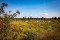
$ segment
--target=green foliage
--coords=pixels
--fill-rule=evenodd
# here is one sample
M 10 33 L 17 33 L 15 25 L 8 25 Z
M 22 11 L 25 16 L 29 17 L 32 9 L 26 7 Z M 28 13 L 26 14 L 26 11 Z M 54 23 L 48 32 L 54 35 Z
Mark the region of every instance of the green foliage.
M 8 6 L 8 4 L 6 3 L 2 3 L 2 6 Z
M 60 34 L 59 33 L 60 33 L 60 25 L 59 25 L 60 21 L 59 20 L 51 20 L 49 23 L 48 21 L 44 20 L 44 22 L 43 21 L 42 22 L 36 22 L 35 20 L 30 20 L 28 22 L 25 22 L 24 20 L 23 21 L 22 20 L 21 21 L 20 20 L 17 22 L 14 23 L 13 20 L 15 20 L 15 19 L 8 19 L 12 21 L 9 21 L 5 18 L 6 24 L 5 25 L 7 25 L 5 28 L 7 28 L 7 29 L 5 29 L 5 32 L 7 32 L 7 34 L 8 36 L 7 36 L 4 34 L 5 36 L 3 36 L 3 34 L 1 34 L 2 33 L 2 30 L 0 30 L 0 38 L 2 40 L 3 38 L 6 38 L 7 40 L 53 40 L 53 39 L 59 40 L 60 39 L 60 36 L 59 36 Z M 9 23 L 13 23 L 13 24 L 9 24 Z M 7 22 L 9 25 L 7 25 Z M 15 24 L 15 23 L 17 23 Z M 14 25 L 16 25 L 14 26 Z M 6 20 L 7 20 L 7 21 Z M 17 20 L 16 20 L 17 21 Z M 6 37 L 7 37 L 7 38 Z
M 18 14 L 20 14 L 20 11 L 18 10 L 15 12 Z
M 60 34 L 59 33 L 60 32 L 60 28 L 59 27 L 60 26 L 59 23 L 60 21 L 59 20 L 54 20 L 49 22 L 48 21 L 44 21 L 44 22 L 36 22 L 32 20 L 32 21 L 29 20 L 28 22 L 23 22 L 23 23 L 20 21 L 19 23 L 20 25 L 19 26 L 16 26 L 15 27 L 11 25 L 11 27 L 14 27 L 12 28 L 13 30 L 11 30 L 10 35 L 11 35 L 12 39 L 15 39 L 15 40 L 53 40 L 53 39 L 56 39 L 56 40 L 58 39 L 59 40 L 59 38 L 60 36 L 59 36 Z M 20 22 L 23 24 L 20 24 Z M 58 28 L 56 28 L 56 25 Z M 12 33 L 12 34 L 11 33 Z M 15 36 L 16 35 L 16 36 Z M 57 37 L 56 37 L 57 36 Z M 16 37 L 16 38 L 15 38 Z M 47 38 L 48 37 L 48 38 Z

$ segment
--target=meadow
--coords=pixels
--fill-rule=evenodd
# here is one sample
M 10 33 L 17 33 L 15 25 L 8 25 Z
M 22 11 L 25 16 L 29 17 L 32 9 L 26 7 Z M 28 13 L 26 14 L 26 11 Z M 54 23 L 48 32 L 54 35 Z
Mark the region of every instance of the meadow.
M 60 20 L 11 20 L 9 21 L 9 26 L 8 26 L 8 29 L 7 29 L 8 31 L 7 31 L 7 35 L 6 35 L 7 40 L 60 40 Z M 2 33 L 0 33 L 0 40 L 1 40 L 6 37 L 5 36 L 2 37 L 3 34 Z M 1 25 L 0 26 L 1 27 Z M 0 22 L 1 23 L 1 22 Z M 1 29 L 0 30 L 1 30 Z M 1 32 L 1 31 L 0 31 Z
M 20 11 L 19 11 L 20 10 L 20 6 L 19 6 L 19 8 L 16 6 L 16 8 L 14 6 L 15 5 L 15 3 L 11 1 L 11 5 L 10 5 L 10 1 L 7 1 L 8 2 L 8 4 L 7 3 L 5 3 L 4 2 L 0 5 L 0 40 L 60 40 L 60 17 L 57 18 L 57 17 L 52 17 L 52 18 L 45 18 L 45 17 L 39 18 L 41 15 L 39 15 L 39 17 L 37 18 L 28 17 L 28 18 L 24 17 L 23 18 L 14 18 L 17 17 L 17 15 L 20 15 Z M 32 11 L 32 13 L 34 13 L 35 14 L 35 12 L 34 11 L 35 9 L 34 8 L 36 7 L 34 6 L 37 1 L 34 3 L 34 1 L 32 2 L 34 4 L 33 6 L 31 6 L 32 7 L 35 7 L 31 9 L 27 9 L 28 10 L 27 13 L 30 13 L 30 10 Z M 40 14 L 39 12 L 44 12 L 44 8 L 43 8 L 44 6 L 43 7 L 41 6 L 43 8 L 43 11 L 39 11 L 40 10 L 39 7 L 37 7 L 38 10 L 36 11 L 36 15 L 38 13 Z M 8 4 L 13 7 L 14 7 L 14 10 L 10 10 L 10 7 L 9 8 L 7 6 L 8 6 Z M 19 9 L 19 10 L 16 11 L 16 12 L 14 12 L 14 13 L 10 14 L 13 11 L 17 8 L 17 9 Z M 55 11 L 58 11 L 58 10 L 55 10 L 55 8 L 54 9 L 55 11 L 49 12 L 49 13 L 53 13 L 54 12 L 54 13 L 57 13 L 57 12 L 55 12 Z M 44 15 L 43 16 L 45 15 L 45 16 L 48 16 L 48 13 L 43 13 Z M 5 9 L 6 6 L 9 9 L 8 12 Z M 24 5 L 24 7 L 30 8 L 30 6 L 28 7 L 28 5 L 25 6 L 25 5 Z M 52 15 L 53 14 L 49 15 L 49 16 L 54 16 L 55 14 Z M 27 4 L 30 4 L 30 2 L 27 1 Z M 48 4 L 50 4 L 50 2 L 47 1 Z M 52 8 L 48 11 L 53 10 Z M 26 4 L 26 3 L 23 2 L 24 4 Z M 24 13 L 24 12 L 26 9 L 22 13 Z M 56 1 L 57 3 L 59 3 Z M 13 6 L 12 4 L 14 4 Z M 32 9 L 34 9 L 33 11 Z M 52 4 L 53 4 L 53 1 Z M 50 7 L 47 7 L 50 8 Z M 26 16 L 26 13 L 25 16 Z M 16 0 L 15 1 L 16 2 Z M 45 10 L 45 11 L 47 11 Z M 58 12 L 58 13 L 60 13 Z M 20 3 L 20 2 L 19 2 Z M 21 3 L 22 3 L 22 2 Z M 40 3 L 40 2 L 39 2 Z M 20 5 L 20 4 L 19 4 Z M 36 5 L 37 6 L 37 5 Z M 51 5 L 50 5 L 51 6 Z M 55 7 L 55 6 L 54 6 Z M 57 7 L 56 7 L 57 8 Z M 11 8 L 12 9 L 12 8 Z M 59 9 L 59 8 L 58 8 Z M 23 9 L 22 9 L 23 10 Z M 10 11 L 9 10 L 10 10 Z M 39 12 L 38 12 L 39 11 Z M 28 16 L 29 16 L 29 15 Z M 34 16 L 34 15 L 33 15 Z M 10 19 L 11 18 L 11 19 Z

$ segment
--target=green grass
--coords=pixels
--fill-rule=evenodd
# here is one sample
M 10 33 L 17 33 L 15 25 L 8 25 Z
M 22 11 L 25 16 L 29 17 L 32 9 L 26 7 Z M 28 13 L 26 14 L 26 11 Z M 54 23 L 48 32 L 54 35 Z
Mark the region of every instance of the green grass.
M 35 20 L 27 20 L 29 21 L 22 20 L 24 21 L 20 20 L 19 21 L 17 20 L 15 21 L 10 21 L 9 26 L 10 24 L 10 28 L 8 28 L 9 32 L 6 34 L 8 35 L 7 38 L 9 40 L 60 40 L 60 20 L 51 20 L 50 22 L 46 20 L 42 21 L 43 22 L 38 22 Z M 1 33 L 0 35 L 0 40 L 1 38 Z

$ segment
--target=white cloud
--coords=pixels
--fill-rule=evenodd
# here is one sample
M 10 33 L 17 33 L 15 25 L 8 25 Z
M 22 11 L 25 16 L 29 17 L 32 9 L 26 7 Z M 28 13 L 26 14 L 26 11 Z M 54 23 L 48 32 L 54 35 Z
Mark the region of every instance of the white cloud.
M 43 15 L 47 16 L 49 14 L 47 13 L 43 13 Z

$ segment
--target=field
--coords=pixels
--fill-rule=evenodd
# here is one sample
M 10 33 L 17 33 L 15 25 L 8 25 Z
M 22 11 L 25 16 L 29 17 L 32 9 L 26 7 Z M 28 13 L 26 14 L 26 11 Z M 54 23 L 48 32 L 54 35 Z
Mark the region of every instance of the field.
M 60 40 L 60 20 L 11 20 L 13 21 L 9 21 L 9 26 L 8 30 L 9 30 L 7 33 L 7 39 L 10 40 Z M 2 35 L 0 32 L 0 39 L 2 39 L 1 35 Z

